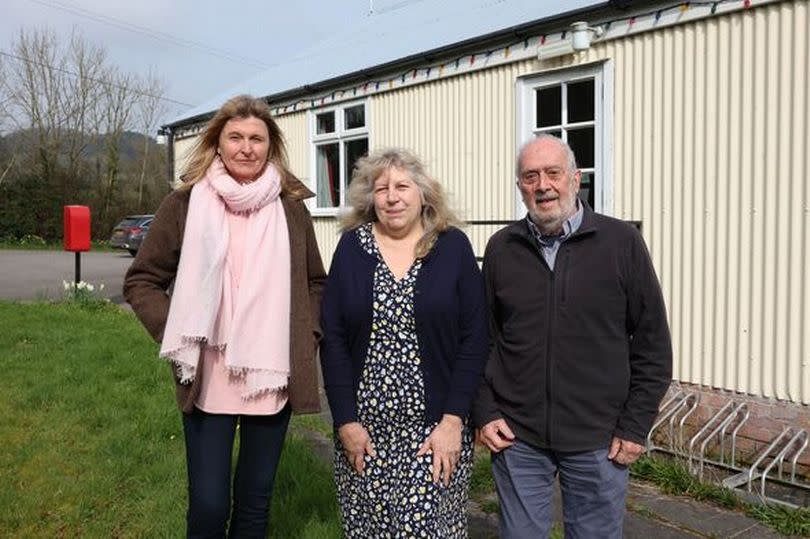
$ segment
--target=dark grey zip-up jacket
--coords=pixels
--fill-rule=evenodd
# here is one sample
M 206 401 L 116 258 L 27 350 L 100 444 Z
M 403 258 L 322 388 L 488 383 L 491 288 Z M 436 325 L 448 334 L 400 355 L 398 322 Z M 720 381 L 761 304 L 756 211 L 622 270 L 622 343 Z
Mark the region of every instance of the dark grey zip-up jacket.
M 587 451 L 607 447 L 613 435 L 643 444 L 672 377 L 672 347 L 662 293 L 642 236 L 632 225 L 595 213 L 585 203 L 582 225 L 560 247 L 553 272 L 548 269 L 524 220 L 512 224 L 492 236 L 486 248 L 483 270 L 490 316 L 490 350 L 484 380 L 473 408 L 473 419 L 478 426 L 503 417 L 519 439 L 538 447 L 561 451 Z

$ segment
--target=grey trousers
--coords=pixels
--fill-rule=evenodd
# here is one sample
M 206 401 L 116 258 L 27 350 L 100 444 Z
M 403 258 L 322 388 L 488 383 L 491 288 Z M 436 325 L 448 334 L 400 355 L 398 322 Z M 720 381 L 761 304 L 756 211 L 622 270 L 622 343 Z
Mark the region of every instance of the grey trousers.
M 492 456 L 492 468 L 500 504 L 500 535 L 502 539 L 548 538 L 552 524 L 551 501 L 554 482 L 558 474 L 562 494 L 565 537 L 570 539 L 621 538 L 628 481 L 628 468 L 607 460 L 608 448 L 588 452 L 568 453 L 545 450 L 517 441 L 514 445 Z

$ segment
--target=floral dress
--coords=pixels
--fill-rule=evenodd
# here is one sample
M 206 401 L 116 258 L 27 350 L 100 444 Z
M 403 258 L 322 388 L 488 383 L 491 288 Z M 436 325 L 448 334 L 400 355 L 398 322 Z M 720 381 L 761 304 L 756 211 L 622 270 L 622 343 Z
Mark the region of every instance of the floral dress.
M 397 281 L 383 260 L 373 237 L 371 223 L 356 229 L 363 249 L 378 259 L 374 275 L 372 327 L 367 355 L 357 393 L 358 418 L 369 433 L 377 454 L 376 459 L 366 455 L 363 475 L 358 475 L 345 456 L 342 445 L 336 435 L 335 476 L 345 536 L 352 538 L 391 538 L 422 537 L 467 538 L 466 519 L 467 490 L 472 466 L 472 432 L 468 426 L 464 426 L 460 459 L 448 488 L 432 482 L 432 455 L 416 456 L 416 452 L 437 424 L 425 424 L 425 390 L 414 317 L 414 285 L 423 260 L 417 259 L 402 279 Z

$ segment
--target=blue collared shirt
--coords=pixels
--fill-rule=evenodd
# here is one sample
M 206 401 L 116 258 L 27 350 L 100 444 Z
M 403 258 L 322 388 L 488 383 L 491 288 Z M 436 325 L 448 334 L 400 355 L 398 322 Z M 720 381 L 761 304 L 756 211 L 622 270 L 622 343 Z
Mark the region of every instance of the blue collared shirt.
M 580 227 L 583 217 L 583 207 L 577 198 L 577 211 L 570 217 L 563 222 L 561 234 L 552 236 L 543 236 L 537 227 L 527 214 L 526 219 L 531 234 L 536 240 L 538 249 L 549 267 L 553 272 L 557 255 L 560 245 Z

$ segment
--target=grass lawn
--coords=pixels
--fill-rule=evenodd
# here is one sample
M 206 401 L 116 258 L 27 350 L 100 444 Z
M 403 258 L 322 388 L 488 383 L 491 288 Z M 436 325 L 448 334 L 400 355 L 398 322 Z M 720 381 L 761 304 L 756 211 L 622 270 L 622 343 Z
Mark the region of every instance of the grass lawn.
M 0 302 L 0 441 L 0 537 L 183 537 L 186 501 L 184 448 L 180 416 L 174 404 L 169 367 L 156 359 L 157 349 L 132 314 L 111 306 L 84 309 L 68 304 L 20 304 Z M 328 465 L 316 459 L 304 440 L 290 435 L 282 457 L 271 514 L 272 537 L 340 537 L 340 529 L 331 474 Z

